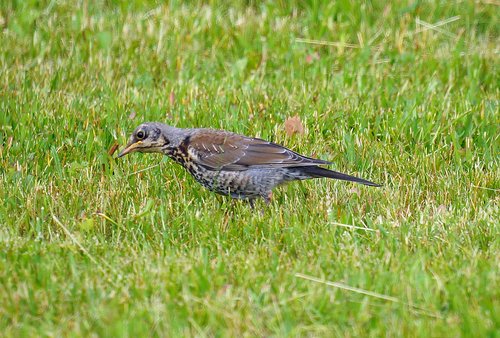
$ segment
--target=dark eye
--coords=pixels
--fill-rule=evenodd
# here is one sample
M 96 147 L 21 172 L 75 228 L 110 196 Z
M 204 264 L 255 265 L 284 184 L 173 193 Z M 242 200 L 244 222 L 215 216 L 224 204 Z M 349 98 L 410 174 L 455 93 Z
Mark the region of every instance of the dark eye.
M 137 132 L 136 137 L 140 140 L 144 139 L 145 135 L 144 131 L 141 130 Z

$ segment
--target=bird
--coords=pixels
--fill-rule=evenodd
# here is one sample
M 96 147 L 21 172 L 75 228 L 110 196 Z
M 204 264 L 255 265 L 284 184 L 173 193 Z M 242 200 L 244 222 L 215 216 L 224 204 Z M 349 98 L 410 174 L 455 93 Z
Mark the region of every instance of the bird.
M 204 128 L 179 128 L 157 122 L 145 122 L 138 126 L 131 135 L 125 148 L 118 154 L 119 158 L 134 152 L 149 153 L 162 153 L 185 168 L 194 178 L 200 184 L 211 191 L 237 199 L 248 200 L 253 209 L 255 200 L 262 198 L 269 205 L 274 187 L 288 182 L 316 178 L 329 178 L 354 182 L 369 186 L 380 187 L 381 185 L 367 180 L 321 167 L 323 165 L 331 165 L 331 162 L 302 155 L 278 144 L 258 138 L 250 137 L 227 131 Z

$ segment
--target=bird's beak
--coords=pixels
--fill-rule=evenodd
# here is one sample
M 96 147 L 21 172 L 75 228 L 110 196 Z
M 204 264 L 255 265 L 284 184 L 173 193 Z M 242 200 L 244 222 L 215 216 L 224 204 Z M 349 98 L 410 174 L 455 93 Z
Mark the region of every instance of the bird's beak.
M 122 157 L 128 154 L 129 153 L 136 151 L 138 147 L 142 144 L 142 141 L 136 141 L 138 142 L 130 143 L 119 153 L 118 158 Z

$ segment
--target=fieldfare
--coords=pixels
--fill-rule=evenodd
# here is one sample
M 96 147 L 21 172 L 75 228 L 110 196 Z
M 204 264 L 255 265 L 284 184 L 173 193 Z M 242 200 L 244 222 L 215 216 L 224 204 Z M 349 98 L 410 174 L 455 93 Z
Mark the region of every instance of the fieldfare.
M 131 136 L 127 145 L 117 157 L 121 157 L 132 152 L 155 152 L 165 154 L 184 167 L 194 178 L 198 182 L 208 189 L 217 193 L 239 199 L 248 199 L 252 206 L 255 199 L 261 197 L 268 203 L 274 187 L 290 181 L 324 177 L 355 182 L 370 186 L 381 186 L 370 181 L 320 167 L 320 165 L 328 165 L 333 163 L 327 161 L 306 157 L 275 143 L 256 138 L 249 137 L 222 130 L 196 128 L 188 129 L 177 128 L 160 123 L 150 122 L 144 123 L 137 127 Z

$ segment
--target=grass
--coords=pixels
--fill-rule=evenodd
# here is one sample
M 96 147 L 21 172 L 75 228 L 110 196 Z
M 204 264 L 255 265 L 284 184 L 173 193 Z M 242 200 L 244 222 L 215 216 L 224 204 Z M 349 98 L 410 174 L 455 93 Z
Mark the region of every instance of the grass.
M 298 336 L 498 336 L 500 331 L 499 218 L 499 10 L 494 1 L 435 2 L 431 1 L 309 2 L 252 2 L 228 5 L 215 1 L 159 4 L 154 1 L 26 1 L 3 1 L 0 5 L 0 284 L 0 330 L 4 336 Z M 335 169 L 385 184 L 379 189 L 322 179 L 292 184 L 276 190 L 273 203 L 261 213 L 202 189 L 181 168 L 158 155 L 134 155 L 118 160 L 107 153 L 116 141 L 122 146 L 132 130 L 144 120 L 162 121 L 180 127 L 214 127 L 269 139 L 302 153 L 334 161 Z M 286 135 L 284 121 L 297 114 L 304 124 L 305 134 Z M 374 229 L 369 231 L 343 225 Z

